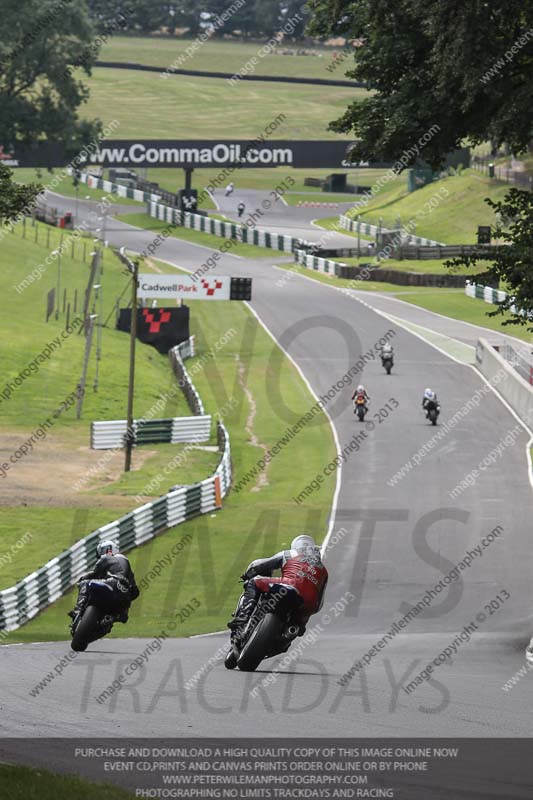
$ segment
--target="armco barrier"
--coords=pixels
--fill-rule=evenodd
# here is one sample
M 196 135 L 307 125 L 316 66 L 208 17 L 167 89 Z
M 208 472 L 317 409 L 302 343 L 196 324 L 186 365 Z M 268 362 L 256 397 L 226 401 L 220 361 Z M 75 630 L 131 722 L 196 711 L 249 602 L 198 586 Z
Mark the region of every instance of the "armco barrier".
M 187 357 L 187 349 L 181 345 L 176 346 L 169 351 L 169 357 L 171 365 L 179 386 L 182 390 L 187 400 L 192 413 L 198 416 L 202 416 L 205 414 L 203 404 L 199 395 L 195 387 L 190 378 L 183 362 L 183 358 Z
M 0 592 L 0 633 L 16 630 L 62 596 L 75 585 L 81 575 L 92 568 L 96 561 L 96 547 L 99 542 L 108 539 L 114 541 L 122 552 L 127 552 L 172 527 L 201 514 L 207 513 L 221 507 L 221 502 L 229 490 L 231 481 L 231 457 L 229 436 L 222 422 L 217 423 L 217 443 L 222 456 L 214 475 L 196 484 L 175 487 L 165 495 L 136 509 L 117 520 L 99 528 L 83 538 L 12 587 Z M 175 348 L 180 359 L 193 349 L 193 344 L 189 342 Z M 195 388 L 189 378 L 190 387 Z
M 486 339 L 480 338 L 476 347 L 476 365 L 485 378 L 490 382 L 497 373 L 506 375 L 503 379 L 499 379 L 496 386 L 497 390 L 521 419 L 530 426 L 533 420 L 533 389 L 518 373 L 495 349 Z
M 160 197 L 159 195 L 134 189 L 118 184 L 81 172 L 80 177 L 81 182 L 87 184 L 88 188 L 97 189 L 104 191 L 110 194 L 114 194 L 120 197 L 134 200 L 140 202 L 158 201 Z
M 211 415 L 134 421 L 133 428 L 135 445 L 166 443 L 200 442 L 209 440 L 211 431 Z M 123 447 L 128 427 L 126 419 L 117 421 L 103 421 L 93 422 L 91 426 L 91 449 L 110 449 Z
M 304 244 L 311 244 L 287 235 L 269 231 L 262 231 L 233 223 L 223 221 L 188 212 L 183 212 L 176 209 L 151 200 L 147 207 L 148 214 L 152 217 L 170 224 L 189 228 L 224 238 L 265 248 L 291 253 Z
M 375 235 L 381 232 L 386 232 L 388 229 L 368 223 L 360 221 L 359 219 L 354 219 L 342 214 L 339 218 L 339 223 L 340 227 L 350 232 L 355 233 L 371 235 Z M 411 245 L 430 246 L 443 244 L 433 240 L 402 232 L 402 243 Z
M 345 280 L 369 280 L 407 286 L 428 286 L 454 288 L 463 288 L 466 278 L 462 275 L 422 273 L 388 269 L 374 264 L 362 263 L 358 265 L 348 265 L 344 263 L 311 255 L 302 250 L 296 250 L 295 255 L 295 262 L 307 268 L 326 274 L 332 275 Z
M 465 287 L 465 292 L 467 296 L 478 299 L 491 304 L 498 304 L 507 299 L 507 293 L 487 285 L 479 284 L 467 281 Z M 524 313 L 514 305 L 514 304 L 510 306 L 510 312 L 518 314 Z

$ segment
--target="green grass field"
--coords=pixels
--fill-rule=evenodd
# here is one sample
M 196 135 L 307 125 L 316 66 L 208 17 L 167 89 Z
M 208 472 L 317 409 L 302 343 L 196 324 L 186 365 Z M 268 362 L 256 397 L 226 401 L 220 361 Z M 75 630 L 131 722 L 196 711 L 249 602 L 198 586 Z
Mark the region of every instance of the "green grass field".
M 278 187 L 278 192 L 286 191 L 285 198 L 288 202 L 292 192 L 305 194 L 311 200 L 327 201 L 333 195 L 321 191 L 319 187 L 304 186 L 304 178 L 324 178 L 332 172 L 346 174 L 348 183 L 369 186 L 386 171 L 380 170 L 360 168 L 356 170 L 319 168 L 309 169 L 286 167 L 282 166 L 268 169 L 238 169 L 215 189 L 215 197 L 223 195 L 224 187 L 230 180 L 234 181 L 236 194 L 240 188 L 264 190 L 267 195 Z M 147 168 L 148 180 L 157 182 L 164 188 L 174 191 L 183 184 L 183 169 Z M 215 181 L 221 172 L 217 169 L 197 169 L 193 175 L 193 184 L 199 191 Z M 338 195 L 348 200 L 358 195 Z
M 10 347 L 5 349 L 3 357 L 2 385 L 15 379 L 26 366 L 37 357 L 46 344 L 65 331 L 64 338 L 48 360 L 38 366 L 38 371 L 23 381 L 11 398 L 0 403 L 0 423 L 26 432 L 37 425 L 76 387 L 81 375 L 85 338 L 75 331 L 69 335 L 65 329 L 66 317 L 61 308 L 58 321 L 54 315 L 46 322 L 46 293 L 55 288 L 60 272 L 60 297 L 66 289 L 67 301 L 71 305 L 70 320 L 81 313 L 82 300 L 88 283 L 90 254 L 93 240 L 88 241 L 84 259 L 84 241 L 74 243 L 74 259 L 71 250 L 72 236 L 66 231 L 62 241 L 60 230 L 38 223 L 39 242 L 35 243 L 35 228 L 27 226 L 26 239 L 22 239 L 22 225 L 17 226 L 16 233 L 7 233 L 2 242 L 5 265 L 0 275 L 0 285 L 5 296 L 10 296 L 9 314 L 4 314 L 0 323 L 5 339 L 10 341 Z M 85 393 L 82 422 L 75 421 L 72 411 L 67 411 L 56 424 L 58 430 L 79 429 L 86 441 L 89 421 L 93 419 L 124 419 L 126 403 L 128 336 L 115 330 L 114 305 L 129 283 L 125 269 L 109 249 L 104 256 L 102 309 L 104 321 L 109 318 L 107 326 L 102 328 L 100 375 L 98 393 L 92 391 L 96 369 L 96 358 L 93 350 L 87 375 L 87 385 L 92 390 Z M 167 359 L 151 347 L 140 346 L 138 350 L 139 368 L 136 385 L 137 408 L 145 412 L 155 403 L 162 391 L 168 391 L 173 385 Z M 178 393 L 174 395 L 165 411 L 171 416 L 184 411 L 187 405 Z M 49 266 L 45 263 L 49 253 L 46 247 L 50 231 L 49 248 L 57 248 L 68 241 L 60 260 L 56 257 Z M 33 274 L 38 277 L 19 292 L 13 288 Z M 99 314 L 100 306 L 92 291 L 89 309 Z M 77 291 L 77 311 L 73 307 Z M 39 277 L 39 265 L 45 270 Z
M 416 235 L 433 239 L 447 244 L 476 243 L 477 225 L 489 225 L 495 223 L 494 213 L 484 201 L 486 197 L 500 201 L 509 189 L 509 185 L 503 182 L 490 179 L 473 170 L 465 170 L 460 175 L 450 176 L 408 194 L 404 181 L 397 181 L 386 187 L 361 210 L 357 212 L 361 220 L 377 224 L 381 217 L 384 227 L 394 228 L 399 220 L 405 226 L 411 218 L 416 220 L 416 227 L 412 232 Z M 428 205 L 434 196 L 434 209 Z M 441 199 L 435 194 L 442 190 Z
M 169 234 L 175 238 L 202 245 L 213 250 L 219 250 L 225 239 L 222 237 L 183 227 L 175 227 Z M 156 233 L 168 229 L 168 224 L 144 214 L 118 215 L 117 219 L 130 224 Z M 256 258 L 270 258 L 274 256 L 287 255 L 280 251 L 267 249 L 244 243 L 237 242 L 230 252 L 243 257 Z
M 206 139 L 228 138 L 254 139 L 264 133 L 267 127 L 281 114 L 287 116 L 271 137 L 277 139 L 327 139 L 346 138 L 327 130 L 328 123 L 342 114 L 346 106 L 366 94 L 365 90 L 283 84 L 242 82 L 233 87 L 223 80 L 177 76 L 162 80 L 156 73 L 109 69 L 95 69 L 91 78 L 82 77 L 91 94 L 82 114 L 88 118 L 99 117 L 106 125 L 115 120 L 119 122 L 112 138 L 152 138 L 190 139 L 196 137 Z
M 306 45 L 305 49 L 310 55 L 283 55 L 284 50 L 294 52 L 302 48 L 298 45 L 282 44 L 272 52 L 258 58 L 255 73 L 261 75 L 284 76 L 346 80 L 344 73 L 351 62 L 347 59 L 331 73 L 326 67 L 332 63 L 334 52 L 340 52 L 339 48 L 330 48 Z M 113 36 L 102 49 L 99 58 L 103 61 L 120 61 L 158 66 L 167 69 L 182 55 L 186 56 L 186 52 L 193 40 L 164 37 L 135 37 Z M 206 42 L 180 65 L 175 68 L 237 73 L 247 61 L 257 55 L 264 43 L 227 42 L 216 40 Z
M 133 794 L 115 786 L 89 783 L 74 776 L 59 776 L 42 769 L 34 769 L 4 764 L 0 766 L 0 795 L 7 800 L 70 800 L 74 796 L 79 800 L 132 800 Z

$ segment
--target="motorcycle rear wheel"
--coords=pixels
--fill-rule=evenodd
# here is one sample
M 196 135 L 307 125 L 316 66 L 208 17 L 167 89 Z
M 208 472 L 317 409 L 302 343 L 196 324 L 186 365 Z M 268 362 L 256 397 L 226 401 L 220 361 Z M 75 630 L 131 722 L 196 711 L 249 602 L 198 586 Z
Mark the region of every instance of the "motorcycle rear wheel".
M 95 639 L 94 633 L 98 624 L 99 613 L 96 607 L 89 605 L 85 610 L 81 619 L 72 638 L 71 647 L 73 651 L 80 652 L 85 651 L 89 643 Z
M 269 612 L 259 623 L 241 652 L 237 662 L 238 668 L 242 671 L 254 671 L 256 669 L 272 647 L 272 643 L 281 637 L 283 626 L 283 622 L 275 615 Z
M 236 668 L 238 659 L 238 654 L 234 646 L 232 645 L 229 650 L 225 658 L 224 664 L 226 669 L 232 670 Z

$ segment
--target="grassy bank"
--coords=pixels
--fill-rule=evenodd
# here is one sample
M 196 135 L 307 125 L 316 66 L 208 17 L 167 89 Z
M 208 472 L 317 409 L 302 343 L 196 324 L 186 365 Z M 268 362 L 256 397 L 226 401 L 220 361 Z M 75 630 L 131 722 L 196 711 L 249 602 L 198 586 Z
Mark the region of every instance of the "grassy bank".
M 83 113 L 89 118 L 99 117 L 106 126 L 115 120 L 119 123 L 116 134 L 125 139 L 145 138 L 168 139 L 170 130 L 174 139 L 218 139 L 222 130 L 226 138 L 252 139 L 264 133 L 272 122 L 281 114 L 285 115 L 282 124 L 275 130 L 274 139 L 335 139 L 340 137 L 328 129 L 329 121 L 341 115 L 349 103 L 367 95 L 362 89 L 268 83 L 241 82 L 234 86 L 221 79 L 173 76 L 164 81 L 156 74 L 131 70 L 95 69 L 90 79 L 79 74 L 91 92 Z
M 385 227 L 394 228 L 400 219 L 404 226 L 413 218 L 416 222 L 416 228 L 409 231 L 418 236 L 430 238 L 447 244 L 476 243 L 477 226 L 494 224 L 495 220 L 494 213 L 484 201 L 487 196 L 496 201 L 502 199 L 509 189 L 509 185 L 503 182 L 492 180 L 469 168 L 458 175 L 450 176 L 421 188 L 414 192 L 408 193 L 405 181 L 398 181 L 387 186 L 363 208 L 357 212 L 361 220 L 376 224 L 381 220 Z M 432 201 L 435 207 L 429 206 Z

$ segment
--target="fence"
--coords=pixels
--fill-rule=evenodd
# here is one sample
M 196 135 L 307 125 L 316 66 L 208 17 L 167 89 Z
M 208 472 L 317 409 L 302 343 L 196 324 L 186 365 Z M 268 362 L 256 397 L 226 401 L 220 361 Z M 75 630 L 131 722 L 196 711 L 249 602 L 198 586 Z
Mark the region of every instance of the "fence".
M 0 631 L 12 631 L 21 627 L 74 586 L 82 574 L 94 567 L 97 558 L 96 549 L 98 543 L 108 539 L 115 542 L 124 553 L 171 528 L 197 516 L 220 508 L 223 499 L 229 490 L 231 482 L 231 457 L 229 435 L 223 423 L 217 422 L 217 441 L 221 457 L 218 467 L 211 477 L 193 485 L 174 487 L 165 495 L 132 511 L 119 519 L 99 528 L 83 538 L 12 587 L 0 592 Z M 194 343 L 188 342 L 176 347 L 180 359 L 194 351 Z M 194 389 L 192 382 L 187 374 L 189 385 Z
M 498 346 L 497 349 L 501 356 L 517 371 L 519 375 L 531 385 L 533 385 L 533 364 L 529 361 L 510 344 L 506 342 L 503 344 Z
M 140 202 L 147 202 L 152 200 L 157 201 L 160 196 L 151 192 L 143 191 L 108 181 L 86 173 L 81 171 L 80 178 L 82 183 L 87 184 L 88 188 L 97 189 L 104 191 L 110 194 L 115 194 L 119 197 L 130 199 Z
M 411 260 L 448 259 L 477 254 L 491 260 L 499 246 L 490 244 L 484 245 L 477 244 L 455 245 L 411 245 L 407 243 L 402 243 L 394 252 L 395 257 L 399 259 Z
M 189 228 L 224 238 L 265 248 L 291 253 L 303 244 L 311 244 L 287 235 L 266 231 L 261 231 L 234 223 L 226 222 L 201 215 L 183 211 L 152 201 L 148 203 L 147 211 L 150 216 L 173 225 Z
M 449 274 L 438 274 L 413 272 L 389 269 L 372 263 L 361 263 L 357 265 L 350 265 L 332 260 L 314 256 L 302 250 L 296 250 L 295 255 L 295 262 L 309 269 L 334 276 L 341 279 L 352 280 L 368 280 L 391 283 L 396 285 L 411 286 L 428 286 L 454 288 L 463 288 L 465 281 L 464 276 Z
M 467 281 L 465 288 L 465 294 L 470 297 L 483 300 L 485 302 L 493 304 L 497 304 L 501 303 L 507 299 L 507 293 L 486 285 L 478 284 Z M 512 313 L 519 314 L 525 313 L 512 304 L 509 309 Z
M 377 235 L 383 232 L 387 232 L 390 230 L 379 225 L 375 225 L 365 222 L 363 222 L 359 219 L 354 219 L 342 214 L 339 218 L 339 223 L 340 227 L 353 233 L 367 235 Z M 443 245 L 437 241 L 409 234 L 400 229 L 402 242 L 406 244 L 421 245 Z
M 147 444 L 162 443 L 204 442 L 209 440 L 211 429 L 211 415 L 182 417 L 163 419 L 134 421 L 133 426 L 134 442 L 135 446 Z M 117 421 L 105 421 L 93 422 L 91 426 L 91 449 L 110 449 L 123 447 L 128 428 L 127 419 Z
M 525 190 L 533 191 L 533 176 L 522 170 L 514 170 L 506 166 L 494 165 L 494 178 L 508 183 L 512 183 L 520 187 Z M 474 157 L 471 167 L 489 176 L 489 164 L 493 164 L 493 160 L 489 157 Z
M 187 351 L 187 346 L 179 345 L 171 349 L 168 354 L 173 372 L 177 379 L 178 383 L 186 398 L 192 413 L 198 416 L 202 416 L 205 414 L 202 401 L 195 387 L 190 378 L 182 360 L 192 353 L 194 356 L 194 337 L 191 337 L 191 342 Z
M 487 340 L 482 338 L 478 340 L 476 351 L 476 363 L 480 371 L 490 383 L 498 374 L 499 378 L 497 388 L 499 393 L 504 398 L 523 421 L 530 425 L 533 405 L 533 390 L 528 381 L 521 376 Z M 503 379 L 500 378 L 503 373 Z

